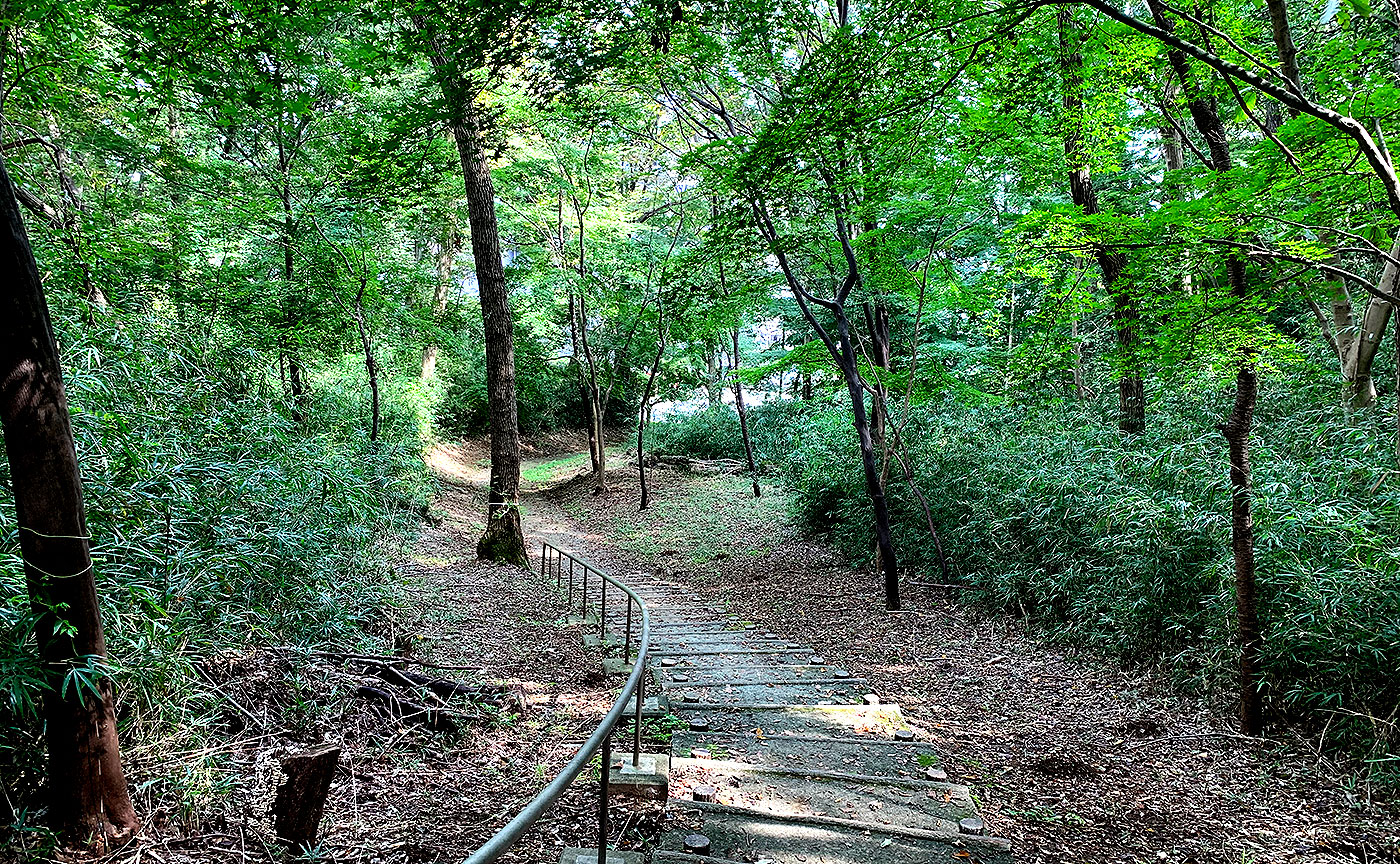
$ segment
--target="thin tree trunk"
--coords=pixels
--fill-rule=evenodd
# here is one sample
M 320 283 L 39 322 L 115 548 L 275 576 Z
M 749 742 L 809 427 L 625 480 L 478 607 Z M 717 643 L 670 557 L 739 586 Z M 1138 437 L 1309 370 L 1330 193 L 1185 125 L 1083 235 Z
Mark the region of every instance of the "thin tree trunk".
M 588 338 L 586 304 L 581 294 L 578 299 L 579 305 L 579 333 L 584 355 L 586 376 L 585 381 L 589 406 L 590 424 L 590 437 L 593 454 L 593 463 L 594 495 L 601 495 L 607 493 L 606 476 L 606 460 L 604 426 L 604 408 L 597 366 Z
M 374 356 L 373 347 L 364 313 L 362 299 L 366 287 L 365 279 L 362 275 L 360 287 L 355 300 L 354 312 L 361 343 L 371 394 L 371 403 L 372 413 L 369 440 L 374 444 L 378 439 L 381 416 L 381 411 L 377 361 Z
M 588 413 L 587 430 L 589 446 L 590 470 L 596 476 L 599 470 L 599 464 L 596 431 L 598 427 L 594 420 L 595 403 L 588 381 L 587 371 L 583 363 L 579 358 L 583 355 L 576 310 L 576 300 L 574 292 L 570 290 L 568 298 L 569 320 L 573 364 L 579 373 L 580 389 Z
M 1139 355 L 1139 313 L 1121 278 L 1126 261 L 1124 255 L 1110 252 L 1106 246 L 1095 243 L 1094 253 L 1100 268 L 1104 287 L 1112 298 L 1117 344 L 1121 367 L 1118 378 L 1120 431 L 1131 434 L 1145 431 L 1145 390 Z M 1072 200 L 1085 215 L 1092 216 L 1100 212 L 1096 193 L 1087 163 L 1082 125 L 1083 58 L 1078 49 L 1079 29 L 1069 8 L 1061 7 L 1058 12 L 1058 21 L 1064 89 L 1063 104 L 1067 117 L 1064 144 Z
M 658 349 L 648 374 L 639 410 L 637 440 L 637 455 L 640 485 L 640 495 L 639 510 L 645 510 L 649 505 L 649 492 L 647 481 L 644 447 L 644 432 L 650 417 L 650 404 L 655 380 L 659 371 L 666 345 L 663 307 L 658 303 Z
M 1255 572 L 1251 477 L 1248 455 L 1254 407 L 1257 400 L 1258 383 L 1254 349 L 1244 348 L 1239 361 L 1235 404 L 1229 420 L 1221 429 L 1228 443 L 1232 494 L 1232 550 L 1235 578 L 1237 637 L 1240 644 L 1240 715 L 1242 731 L 1249 736 L 1262 733 L 1262 698 L 1260 690 L 1262 641 L 1262 630 L 1258 616 L 1257 582 Z M 1168 50 L 1168 59 L 1187 99 L 1194 124 L 1208 144 L 1214 172 L 1228 172 L 1232 167 L 1231 151 L 1214 99 L 1200 94 L 1183 51 Z M 1227 273 L 1233 296 L 1242 300 L 1249 297 L 1244 260 L 1233 255 L 1226 260 Z M 1148 0 L 1148 6 L 1159 27 L 1171 31 L 1175 26 L 1167 17 L 1161 0 Z
M 51 820 L 68 839 L 105 848 L 139 829 L 120 760 L 111 682 L 101 668 L 106 649 L 95 584 L 78 465 L 58 353 L 42 285 L 9 176 L 0 161 L 0 205 L 5 223 L 2 252 L 4 271 L 12 274 L 0 290 L 0 416 L 10 468 L 20 546 L 30 600 L 38 619 L 33 630 L 49 686 L 43 696 Z
M 851 399 L 855 429 L 858 435 L 867 490 L 874 511 L 878 560 L 883 575 L 887 609 L 894 611 L 901 610 L 897 557 L 893 546 L 887 502 L 876 457 L 874 444 L 864 403 L 864 391 L 850 334 L 849 323 L 842 309 L 835 310 L 837 329 L 837 341 L 840 352 L 839 360 Z
M 481 559 L 522 564 L 528 563 L 519 509 L 520 453 L 513 344 L 513 320 L 501 252 L 494 200 L 494 186 L 482 141 L 484 121 L 476 103 L 477 88 L 455 71 L 419 16 L 413 21 L 420 34 L 426 37 L 430 59 L 453 116 L 449 124 L 460 157 L 468 206 L 469 229 L 484 325 L 487 387 L 491 437 L 491 465 L 486 528 L 476 548 Z
M 1079 321 L 1076 317 L 1071 323 L 1071 334 L 1073 357 L 1072 377 L 1076 400 L 1080 402 L 1090 401 L 1084 380 L 1083 346 L 1079 331 Z
M 861 452 L 867 492 L 872 502 L 880 567 L 883 574 L 887 610 L 901 610 L 897 559 L 892 542 L 888 509 L 864 403 L 864 382 L 860 374 L 844 304 L 851 290 L 861 282 L 858 267 L 841 215 L 836 215 L 836 233 L 847 262 L 848 272 L 844 283 L 831 300 L 820 300 L 805 290 L 798 280 L 782 247 L 765 204 L 758 200 L 751 200 L 750 204 L 761 234 L 768 243 L 783 275 L 805 319 L 821 340 L 846 381 Z M 811 310 L 811 303 L 819 303 L 835 320 L 837 333 L 834 337 Z
M 288 381 L 292 400 L 292 412 L 293 420 L 298 423 L 304 422 L 305 416 L 306 391 L 301 364 L 296 354 L 292 353 L 287 356 Z
M 734 327 L 731 331 L 733 354 L 733 362 L 732 367 L 734 375 L 733 387 L 741 429 L 741 434 L 746 453 L 747 465 L 750 475 L 753 493 L 756 498 L 761 497 L 761 489 L 759 483 L 755 457 L 747 420 L 747 414 L 744 401 L 742 386 L 738 373 L 740 360 L 738 329 Z

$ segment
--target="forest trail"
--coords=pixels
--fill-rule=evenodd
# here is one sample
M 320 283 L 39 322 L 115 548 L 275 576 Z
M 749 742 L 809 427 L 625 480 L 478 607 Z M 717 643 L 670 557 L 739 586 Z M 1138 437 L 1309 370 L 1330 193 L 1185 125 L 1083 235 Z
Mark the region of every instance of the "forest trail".
M 725 687 L 700 687 L 713 680 L 712 661 L 772 676 L 781 658 L 824 657 L 833 679 L 837 668 L 870 682 L 850 691 L 857 702 L 869 691 L 899 706 L 903 719 L 918 732 L 909 753 L 933 752 L 951 781 L 971 790 L 989 835 L 1011 839 L 1017 860 L 1337 862 L 1359 860 L 1349 850 L 1384 847 L 1395 823 L 1385 808 L 1371 807 L 1310 750 L 1287 742 L 1253 743 L 1233 734 L 1231 720 L 1207 699 L 1184 694 L 1158 673 L 1123 668 L 1087 653 L 1071 654 L 1006 616 L 989 616 L 947 592 L 911 591 L 908 612 L 886 613 L 872 575 L 843 560 L 827 543 L 803 535 L 789 514 L 789 492 L 769 484 L 755 501 L 744 478 L 662 470 L 651 472 L 654 505 L 638 512 L 636 470 L 616 460 L 606 496 L 594 496 L 587 480 L 561 483 L 523 496 L 533 556 L 545 538 L 590 560 L 605 571 L 655 594 L 658 621 L 690 622 L 657 628 L 658 640 L 685 641 L 691 657 L 659 656 L 653 672 L 682 722 L 674 742 L 673 811 L 707 816 L 713 839 L 727 840 L 708 804 L 688 801 L 696 784 L 740 792 L 753 772 L 722 774 L 705 784 L 701 770 L 740 760 L 768 768 L 799 765 L 813 755 L 791 749 L 797 735 L 866 738 L 892 734 L 893 724 L 850 734 L 831 724 L 807 730 L 725 704 L 739 697 L 686 704 L 686 693 L 709 697 Z M 836 818 L 892 818 L 885 802 L 866 797 Z M 696 654 L 706 639 L 755 652 L 728 657 Z M 854 752 L 825 759 L 853 774 L 870 774 Z M 686 748 L 710 749 L 709 764 L 697 764 Z M 712 724 L 708 733 L 686 729 L 692 717 Z M 785 646 L 764 657 L 753 647 L 765 643 Z M 586 830 L 572 839 L 592 845 Z M 738 664 L 736 656 L 765 658 Z M 925 776 L 919 763 L 910 779 Z
M 660 692 L 660 701 L 648 700 L 648 712 L 676 718 L 669 752 L 658 760 L 667 776 L 671 815 L 653 856 L 653 861 L 694 860 L 687 848 L 697 834 L 708 839 L 711 857 L 729 860 L 837 864 L 906 864 L 934 859 L 1009 863 L 1009 842 L 984 836 L 969 787 L 950 782 L 926 731 L 908 722 L 897 704 L 882 703 L 867 681 L 829 661 L 806 643 L 766 630 L 674 582 L 643 571 L 621 572 L 595 562 L 595 553 L 610 559 L 609 538 L 585 531 L 550 497 L 548 484 L 534 483 L 526 491 L 530 550 L 538 572 L 541 541 L 548 541 L 624 581 L 648 602 L 653 630 L 648 692 Z M 617 648 L 628 620 L 621 592 L 609 593 L 605 639 L 598 640 L 597 582 L 588 601 L 593 610 L 581 623 L 585 645 Z M 613 760 L 614 789 L 647 780 L 657 768 L 645 759 L 634 770 L 621 734 Z M 456 481 L 482 485 L 484 472 L 456 459 L 445 463 Z M 527 462 L 525 472 L 572 460 L 555 458 Z M 563 861 L 596 861 L 596 854 L 570 850 Z M 579 847 L 597 846 L 586 831 L 578 839 Z M 632 861 L 631 853 L 613 852 L 607 860 Z M 572 592 L 577 610 L 583 594 L 576 585 Z
M 622 578 L 647 601 L 653 616 L 651 679 L 661 690 L 662 707 L 685 724 L 671 739 L 668 794 L 678 821 L 661 837 L 654 861 L 687 861 L 697 834 L 706 839 L 712 857 L 740 861 L 894 864 L 929 860 L 1010 861 L 1009 843 L 985 837 L 968 787 L 950 783 L 923 731 L 909 724 L 896 704 L 881 704 L 865 680 L 833 664 L 809 646 L 774 632 L 766 632 L 675 584 L 640 573 L 628 573 Z M 617 639 L 626 625 L 622 604 L 613 603 L 605 620 Z M 631 765 L 624 754 L 614 761 L 624 782 Z

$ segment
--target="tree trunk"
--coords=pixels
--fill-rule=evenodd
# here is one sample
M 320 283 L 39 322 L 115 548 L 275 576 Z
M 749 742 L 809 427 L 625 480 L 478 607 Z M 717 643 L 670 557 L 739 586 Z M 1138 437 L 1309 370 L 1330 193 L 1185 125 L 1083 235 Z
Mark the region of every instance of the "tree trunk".
M 1221 427 L 1229 447 L 1232 496 L 1232 548 L 1235 577 L 1237 635 L 1240 645 L 1240 714 L 1242 729 L 1247 735 L 1258 735 L 1262 730 L 1262 697 L 1259 689 L 1262 633 L 1258 617 L 1257 583 L 1255 575 L 1251 480 L 1248 450 L 1258 386 L 1254 349 L 1248 347 L 1242 350 L 1237 373 L 1237 388 L 1234 408 L 1227 424 Z M 1213 171 L 1228 172 L 1232 166 L 1230 147 L 1213 98 L 1207 98 L 1198 91 L 1185 55 L 1177 50 L 1170 50 L 1167 57 L 1187 98 L 1194 124 L 1209 145 Z M 1249 297 L 1244 260 L 1234 255 L 1226 259 L 1226 269 L 1233 296 L 1243 300 Z M 1166 16 L 1161 0 L 1148 0 L 1148 6 L 1160 28 L 1173 31 L 1174 25 Z
M 585 387 L 589 409 L 590 435 L 594 485 L 593 494 L 600 495 L 607 493 L 606 476 L 606 460 L 604 426 L 604 406 L 597 366 L 588 338 L 586 304 L 581 294 L 578 299 L 579 311 L 579 339 L 584 356 Z
M 476 548 L 480 559 L 527 565 L 519 507 L 520 453 L 513 344 L 513 320 L 502 258 L 494 202 L 494 187 L 482 141 L 484 120 L 476 103 L 477 89 L 451 66 L 446 55 L 428 32 L 423 19 L 415 15 L 414 26 L 426 39 L 429 57 L 453 116 L 449 125 L 460 156 L 468 207 L 469 228 L 485 334 L 486 372 L 491 439 L 491 465 L 486 528 Z
M 440 320 L 446 309 L 447 300 L 452 281 L 455 257 L 461 246 L 461 238 L 454 219 L 446 231 L 435 256 L 435 279 L 432 309 L 433 318 L 435 323 Z M 426 344 L 423 350 L 420 380 L 427 381 L 433 377 L 440 350 L 435 335 L 433 340 Z
M 845 378 L 852 404 L 854 424 L 859 439 L 867 491 L 874 509 L 878 562 L 883 575 L 887 609 L 894 611 L 901 610 L 897 557 L 893 547 L 887 503 L 864 402 L 864 390 L 850 334 L 849 323 L 842 309 L 836 309 L 835 313 L 837 329 L 837 341 L 840 353 L 838 360 Z
M 292 400 L 292 413 L 294 421 L 298 423 L 304 422 L 305 415 L 306 391 L 301 364 L 296 354 L 288 354 L 287 361 L 289 387 Z
M 78 465 L 58 353 L 43 289 L 9 176 L 0 161 L 0 206 L 4 210 L 3 267 L 11 275 L 0 292 L 0 415 L 11 473 L 20 545 L 31 603 L 38 618 L 33 630 L 49 686 L 43 697 L 51 821 L 68 839 L 105 848 L 139 828 L 120 760 L 111 682 L 104 669 L 106 648 L 93 572 Z
M 1121 279 L 1126 260 L 1122 254 L 1113 253 L 1097 242 L 1093 247 L 1105 289 L 1112 297 L 1116 337 L 1121 368 L 1118 377 L 1120 431 L 1131 434 L 1145 431 L 1145 390 L 1139 354 L 1139 316 L 1137 308 Z M 1087 161 L 1082 124 L 1083 59 L 1078 49 L 1078 28 L 1069 8 L 1061 7 L 1058 12 L 1058 20 L 1064 90 L 1063 103 L 1066 114 L 1064 145 L 1072 201 L 1089 217 L 1100 212 Z
M 1076 400 L 1082 403 L 1090 401 L 1084 378 L 1084 349 L 1079 330 L 1079 321 L 1077 317 L 1071 321 L 1071 333 L 1073 364 L 1072 379 Z
M 361 342 L 368 381 L 371 391 L 371 405 L 372 413 L 369 440 L 374 444 L 378 439 L 381 416 L 381 411 L 377 361 L 374 356 L 373 347 L 364 313 L 362 300 L 366 285 L 366 279 L 362 275 L 360 287 L 355 300 L 354 314 Z
M 708 344 L 705 349 L 707 353 L 705 358 L 706 370 L 705 386 L 708 406 L 712 408 L 721 404 L 723 388 L 720 364 L 717 358 L 718 350 L 712 350 Z
M 598 428 L 594 418 L 596 404 L 590 386 L 586 367 L 580 359 L 584 354 L 576 308 L 576 298 L 571 290 L 568 297 L 569 321 L 573 364 L 579 373 L 580 389 L 583 400 L 587 408 L 587 429 L 590 463 L 590 470 L 595 477 L 599 474 L 599 459 L 596 433 Z
M 1372 374 L 1374 362 L 1393 310 L 1389 302 L 1372 296 L 1367 304 L 1352 350 L 1348 374 L 1343 376 L 1351 382 L 1352 404 L 1355 408 L 1368 407 L 1374 403 L 1377 393 Z M 1388 261 L 1384 266 L 1381 279 L 1377 286 L 1382 292 L 1393 293 L 1397 285 L 1397 268 Z M 1390 255 L 1395 256 L 1400 253 L 1400 240 L 1392 246 Z
M 748 425 L 741 381 L 738 374 L 740 359 L 738 328 L 731 330 L 733 353 L 733 365 L 734 381 L 733 386 L 737 410 L 741 427 L 741 434 L 746 453 L 747 465 L 750 475 L 753 493 L 756 498 L 761 497 L 761 491 L 758 479 L 755 457 Z
M 1240 364 L 1237 374 L 1237 391 L 1233 410 L 1228 422 L 1222 429 L 1229 446 L 1232 496 L 1231 515 L 1237 625 L 1240 647 L 1241 729 L 1246 735 L 1259 736 L 1263 729 L 1262 699 L 1260 694 L 1262 633 L 1258 617 L 1252 512 L 1251 468 L 1249 462 L 1249 445 L 1254 407 L 1257 399 L 1257 374 L 1252 363 L 1247 360 Z
M 892 543 L 888 509 L 864 403 L 864 386 L 852 341 L 844 304 L 851 290 L 861 282 L 858 265 L 841 216 L 836 216 L 836 235 L 847 261 L 848 273 L 844 283 L 831 300 L 819 300 L 802 288 L 780 243 L 765 203 L 759 199 L 749 201 L 761 234 L 770 245 L 771 251 L 805 319 L 822 341 L 832 359 L 841 370 L 851 399 L 854 425 L 858 435 L 868 496 L 872 503 L 880 568 L 883 574 L 887 609 L 894 611 L 901 609 L 897 558 Z M 819 303 L 835 320 L 837 333 L 834 338 L 809 307 L 811 303 Z
M 658 349 L 646 381 L 638 415 L 637 453 L 640 487 L 640 495 L 639 510 L 645 510 L 649 505 L 649 493 L 647 481 L 644 446 L 644 432 L 650 416 L 650 405 L 654 384 L 664 354 L 666 341 L 662 307 L 658 304 Z

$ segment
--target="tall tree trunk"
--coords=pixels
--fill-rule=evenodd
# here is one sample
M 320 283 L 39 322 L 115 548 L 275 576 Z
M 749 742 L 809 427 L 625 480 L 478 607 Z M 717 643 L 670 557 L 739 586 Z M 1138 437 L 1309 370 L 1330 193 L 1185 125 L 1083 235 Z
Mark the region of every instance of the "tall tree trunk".
M 446 230 L 436 251 L 435 262 L 435 278 L 432 308 L 433 319 L 436 324 L 445 312 L 448 296 L 452 283 L 454 262 L 461 245 L 461 237 L 454 217 Z M 420 380 L 426 381 L 434 377 L 440 349 L 435 336 L 423 348 Z
M 1095 243 L 1094 253 L 1101 272 L 1104 288 L 1112 298 L 1117 346 L 1121 366 L 1118 379 L 1120 431 L 1132 434 L 1141 433 L 1145 428 L 1145 389 L 1139 354 L 1139 316 L 1137 308 L 1121 277 L 1126 261 L 1122 254 L 1112 253 L 1103 244 Z M 1079 29 L 1069 7 L 1060 7 L 1057 16 L 1061 49 L 1061 67 L 1064 79 L 1063 103 L 1066 115 L 1064 146 L 1072 201 L 1088 216 L 1097 215 L 1100 211 L 1088 164 L 1084 142 L 1082 93 L 1083 89 L 1083 59 L 1079 49 Z
M 1252 513 L 1252 483 L 1249 448 L 1253 414 L 1257 396 L 1257 374 L 1252 363 L 1247 360 L 1240 364 L 1237 374 L 1237 390 L 1233 411 L 1222 431 L 1228 442 L 1230 459 L 1232 544 L 1238 636 L 1240 647 L 1239 665 L 1241 694 L 1240 709 L 1241 730 L 1248 735 L 1259 736 L 1263 729 L 1263 714 L 1260 690 L 1262 633 L 1258 615 Z
M 858 435 L 867 490 L 874 510 L 878 564 L 883 575 L 887 609 L 894 611 L 901 610 L 897 557 L 892 542 L 888 507 L 864 401 L 864 389 L 850 333 L 849 322 L 843 310 L 838 308 L 835 312 L 840 363 L 851 400 L 855 428 Z
M 847 262 L 848 272 L 844 283 L 831 300 L 818 299 L 803 288 L 779 242 L 779 235 L 762 199 L 751 199 L 749 203 L 763 237 L 767 241 L 787 284 L 807 322 L 822 341 L 832 359 L 841 371 L 847 386 L 860 447 L 867 492 L 872 504 L 879 562 L 883 577 L 887 610 L 901 610 L 897 557 L 892 542 L 888 508 L 864 402 L 864 382 L 860 374 L 844 304 L 851 290 L 860 283 L 859 269 L 842 217 L 836 216 L 836 234 Z M 818 304 L 833 317 L 837 332 L 834 337 L 812 311 L 811 304 Z
M 413 21 L 427 43 L 430 59 L 453 116 L 449 124 L 460 157 L 467 200 L 470 236 L 484 326 L 487 389 L 491 437 L 491 465 L 486 528 L 476 548 L 481 559 L 528 564 L 519 509 L 520 453 L 513 344 L 513 320 L 502 258 L 494 202 L 494 187 L 483 143 L 483 118 L 476 102 L 477 88 L 455 70 L 419 16 Z
M 1242 731 L 1251 736 L 1262 733 L 1261 667 L 1262 629 L 1259 620 L 1252 517 L 1252 491 L 1248 451 L 1258 387 L 1254 348 L 1244 348 L 1238 361 L 1235 404 L 1230 419 L 1220 428 L 1228 443 L 1232 494 L 1232 550 L 1235 579 L 1237 634 L 1240 650 L 1240 715 Z M 1194 124 L 1208 145 L 1214 172 L 1228 172 L 1232 167 L 1232 156 L 1215 100 L 1200 94 L 1183 51 L 1168 50 L 1168 59 L 1186 97 Z M 1225 262 L 1232 295 L 1242 300 L 1249 297 L 1244 260 L 1232 254 Z M 1166 15 L 1162 0 L 1148 0 L 1148 6 L 1159 28 L 1174 32 L 1174 24 Z
M 34 631 L 48 686 L 43 698 L 51 820 L 69 839 L 105 847 L 139 829 L 120 760 L 111 682 L 103 667 L 106 651 L 90 552 L 80 477 L 58 353 L 42 285 L 9 176 L 0 161 L 0 206 L 4 214 L 3 267 L 11 275 L 0 292 L 0 415 L 11 473 L 20 545 L 30 600 L 38 618 Z
M 739 337 L 738 328 L 731 329 L 733 357 L 733 388 L 741 429 L 741 434 L 746 453 L 747 465 L 755 498 L 761 497 L 761 492 L 752 442 L 749 430 L 741 380 L 738 373 L 740 362 Z

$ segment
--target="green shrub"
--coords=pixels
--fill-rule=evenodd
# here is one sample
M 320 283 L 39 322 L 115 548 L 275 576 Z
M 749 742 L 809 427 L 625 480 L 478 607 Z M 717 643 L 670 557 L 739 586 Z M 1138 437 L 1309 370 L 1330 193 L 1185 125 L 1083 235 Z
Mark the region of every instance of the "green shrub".
M 423 407 L 405 381 L 385 376 L 382 440 L 368 442 L 369 407 L 362 360 L 355 354 L 314 374 L 305 425 L 294 423 L 271 364 L 227 334 L 203 332 L 154 315 L 128 315 L 115 327 L 69 327 L 62 333 L 63 357 L 109 651 L 118 670 L 122 732 L 127 746 L 200 733 L 189 691 L 196 661 L 214 652 L 252 645 L 353 643 L 364 637 L 364 623 L 393 597 L 388 555 L 412 524 L 407 517 L 430 493 L 418 435 Z M 0 510 L 8 527 L 0 538 L 0 772 L 18 807 L 39 784 L 39 748 L 35 707 L 40 692 L 6 462 L 0 462 Z
M 737 410 L 730 405 L 721 403 L 697 412 L 672 415 L 649 425 L 647 447 L 664 453 L 689 456 L 700 459 L 742 459 L 746 457 Z M 756 458 L 761 463 L 784 464 L 788 455 L 802 444 L 802 431 L 809 417 L 821 411 L 815 403 L 787 400 L 774 400 L 747 408 L 746 414 Z
M 1165 662 L 1184 683 L 1227 691 L 1234 685 L 1232 566 L 1226 445 L 1216 426 L 1229 411 L 1228 394 L 1185 391 L 1171 401 L 1153 405 L 1146 434 L 1121 437 L 1108 406 L 1067 405 L 970 407 L 951 403 L 915 408 L 904 431 L 917 484 L 928 501 L 956 579 L 969 584 L 969 599 L 1032 620 L 1053 638 L 1085 644 L 1134 664 Z M 1378 414 L 1347 418 L 1331 388 L 1291 379 L 1266 379 L 1253 448 L 1258 572 L 1266 637 L 1266 685 L 1276 708 L 1345 740 L 1389 748 L 1386 723 L 1400 708 L 1400 478 L 1394 467 L 1392 419 Z M 767 424 L 767 458 L 782 461 L 795 517 L 859 561 L 873 556 L 872 517 L 848 406 L 792 403 L 761 408 L 785 419 Z M 732 410 L 725 408 L 657 424 L 656 439 L 672 450 L 702 457 L 735 456 L 738 433 Z M 896 465 L 888 491 L 897 549 L 907 572 L 937 573 L 937 556 L 922 510 Z

